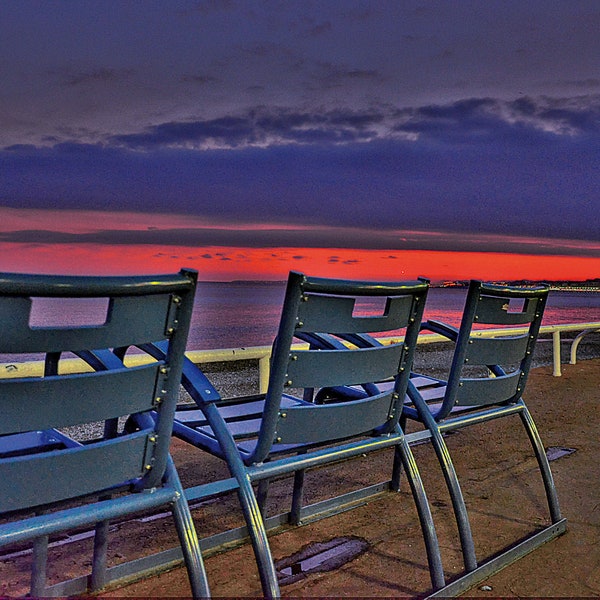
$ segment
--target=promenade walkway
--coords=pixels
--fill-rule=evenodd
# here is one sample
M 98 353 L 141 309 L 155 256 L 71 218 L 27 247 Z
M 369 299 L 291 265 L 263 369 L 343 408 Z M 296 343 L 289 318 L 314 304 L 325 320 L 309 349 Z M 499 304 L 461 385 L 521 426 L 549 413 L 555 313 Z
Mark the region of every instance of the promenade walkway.
M 551 367 L 542 367 L 532 371 L 527 398 L 547 447 L 572 449 L 576 451 L 551 462 L 564 514 L 569 520 L 568 532 L 504 570 L 465 595 L 485 597 L 600 597 L 600 412 L 600 358 L 564 367 L 562 378 L 553 377 Z M 271 537 L 274 555 L 278 558 L 286 557 L 308 544 L 325 541 L 340 536 L 355 536 L 368 540 L 369 548 L 363 555 L 333 571 L 312 574 L 281 589 L 287 597 L 361 596 L 415 596 L 427 590 L 428 578 L 423 548 L 410 495 L 405 491 L 398 496 L 390 495 L 347 513 Z M 479 553 L 485 556 L 526 532 L 547 516 L 535 466 L 524 433 L 507 423 L 490 423 L 455 434 L 450 443 L 470 507 Z M 249 547 L 245 546 L 207 559 L 207 568 L 214 596 L 259 596 L 260 590 Z M 460 571 L 458 545 L 448 503 L 430 447 L 426 445 L 414 449 L 435 511 L 447 571 Z M 178 570 L 120 590 L 105 597 L 132 596 L 186 596 L 185 570 Z M 355 464 L 342 466 L 337 474 L 327 477 L 326 487 L 340 485 L 344 478 L 354 479 L 363 470 Z M 192 478 L 195 468 L 186 449 L 176 448 L 176 456 L 185 477 Z M 389 462 L 383 452 L 376 466 L 384 472 Z M 493 429 L 494 435 L 486 436 L 486 428 Z M 465 466 L 467 455 L 471 468 Z
M 600 597 L 600 397 L 600 358 L 564 366 L 562 377 L 552 377 L 552 366 L 536 368 L 531 374 L 526 397 L 547 448 L 573 450 L 551 463 L 564 515 L 568 520 L 568 532 L 463 595 L 470 597 Z M 424 549 L 410 493 L 405 489 L 398 494 L 390 494 L 344 514 L 272 535 L 270 539 L 275 559 L 286 558 L 304 547 L 346 535 L 367 540 L 367 549 L 362 555 L 330 571 L 309 573 L 281 588 L 285 597 L 413 597 L 425 594 L 430 586 Z M 524 432 L 508 418 L 455 433 L 448 440 L 471 513 L 478 554 L 484 558 L 534 529 L 538 523 L 547 522 L 547 510 L 537 468 Z M 413 448 L 433 507 L 447 574 L 461 572 L 459 545 L 449 503 L 431 447 L 427 443 Z M 261 596 L 260 586 L 250 547 L 246 545 L 205 558 L 214 597 Z M 110 559 L 116 563 L 173 544 L 170 524 L 157 519 L 143 525 L 122 525 L 112 536 Z M 315 495 L 360 480 L 365 472 L 378 472 L 384 480 L 390 465 L 390 452 L 382 452 L 374 461 L 343 464 L 330 471 L 310 473 L 309 487 Z M 189 597 L 185 570 L 180 568 L 100 595 L 104 598 L 137 597 Z M 193 485 L 226 474 L 221 463 L 175 440 L 172 451 L 185 485 Z M 201 536 L 241 521 L 235 498 L 221 499 L 194 511 Z M 0 594 L 20 594 L 19 578 L 25 577 L 17 560 L 10 564 L 0 564 Z M 64 545 L 59 551 L 58 568 L 63 575 L 78 563 L 77 544 Z M 288 481 L 273 486 L 273 511 L 287 497 Z

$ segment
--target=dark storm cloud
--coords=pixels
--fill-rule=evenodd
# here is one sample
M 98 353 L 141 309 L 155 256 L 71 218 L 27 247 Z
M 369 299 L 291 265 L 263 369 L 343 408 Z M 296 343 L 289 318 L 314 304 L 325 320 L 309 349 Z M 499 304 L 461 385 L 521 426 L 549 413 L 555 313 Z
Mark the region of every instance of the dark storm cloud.
M 0 204 L 16 207 L 63 208 L 165 212 L 194 215 L 236 225 L 264 223 L 317 227 L 360 227 L 381 232 L 378 240 L 370 241 L 357 234 L 320 232 L 320 245 L 395 248 L 403 245 L 390 243 L 385 232 L 397 229 L 468 232 L 598 240 L 598 190 L 600 186 L 600 98 L 544 99 L 522 98 L 511 103 L 487 98 L 398 110 L 307 112 L 254 110 L 242 116 L 189 123 L 164 123 L 137 135 L 114 137 L 108 145 L 62 144 L 50 147 L 15 146 L 0 152 L 3 167 L 0 182 Z M 170 235 L 198 244 L 277 245 L 280 234 L 224 230 L 220 232 L 148 232 L 143 235 L 168 245 Z M 311 231 L 286 233 L 283 245 L 314 245 Z M 224 148 L 197 150 L 214 139 Z
M 384 115 L 376 112 L 365 112 L 334 110 L 323 114 L 294 112 L 289 110 L 273 110 L 267 111 L 256 109 L 241 117 L 227 117 L 202 121 L 166 123 L 154 126 L 142 133 L 114 136 L 108 141 L 115 144 L 120 144 L 137 149 L 143 149 L 166 146 L 186 146 L 203 147 L 210 145 L 229 147 L 237 147 L 241 145 L 258 145 L 276 142 L 302 143 L 359 141 L 374 135 L 368 128 L 384 121 Z
M 213 147 L 236 148 L 242 146 L 258 146 L 287 143 L 338 143 L 359 142 L 410 136 L 422 136 L 421 145 L 426 144 L 428 138 L 450 143 L 463 140 L 476 146 L 485 136 L 493 140 L 505 135 L 520 136 L 526 131 L 536 135 L 545 132 L 556 134 L 597 134 L 600 124 L 600 95 L 567 99 L 550 99 L 536 100 L 526 97 L 507 102 L 489 98 L 471 98 L 444 105 L 428 105 L 410 109 L 345 110 L 337 109 L 319 113 L 292 111 L 288 109 L 262 108 L 253 109 L 242 115 L 199 121 L 164 123 L 148 128 L 144 132 L 110 137 L 109 143 L 137 149 L 149 149 L 164 147 L 188 147 L 209 149 Z

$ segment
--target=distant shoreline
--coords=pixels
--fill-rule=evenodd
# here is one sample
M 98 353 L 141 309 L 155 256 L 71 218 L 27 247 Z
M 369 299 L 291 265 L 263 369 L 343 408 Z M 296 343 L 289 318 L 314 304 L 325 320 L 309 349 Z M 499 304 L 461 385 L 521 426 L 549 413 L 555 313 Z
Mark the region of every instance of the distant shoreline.
M 512 285 L 516 286 L 523 285 L 548 285 L 552 291 L 595 292 L 600 292 L 600 279 L 586 279 L 588 280 L 574 281 L 523 280 L 497 281 L 489 282 L 501 285 Z M 286 280 L 252 280 L 213 281 L 200 281 L 199 283 L 211 284 L 275 286 L 285 286 Z M 449 289 L 461 289 L 469 287 L 469 280 L 450 280 L 430 283 L 432 288 Z

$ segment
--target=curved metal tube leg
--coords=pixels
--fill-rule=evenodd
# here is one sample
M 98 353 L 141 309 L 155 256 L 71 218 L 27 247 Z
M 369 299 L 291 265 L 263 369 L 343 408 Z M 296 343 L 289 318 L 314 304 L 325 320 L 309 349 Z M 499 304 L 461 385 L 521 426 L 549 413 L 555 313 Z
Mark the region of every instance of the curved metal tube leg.
M 534 421 L 527 407 L 523 404 L 523 409 L 520 413 L 521 420 L 526 430 L 535 453 L 542 476 L 550 512 L 552 523 L 556 523 L 562 519 L 558 498 L 552 474 L 543 443 L 540 436 Z
M 465 567 L 468 572 L 477 569 L 477 562 L 471 528 L 466 507 L 455 469 L 447 446 L 438 428 L 434 426 L 430 428 L 432 435 L 431 439 L 441 467 L 450 494 L 457 523 Z
M 178 496 L 173 503 L 172 509 L 177 531 L 182 549 L 190 583 L 193 598 L 197 600 L 210 597 L 210 592 L 197 534 L 181 483 L 173 464 L 171 457 L 168 458 L 167 476 L 175 488 Z
M 251 540 L 259 571 L 263 593 L 266 598 L 275 598 L 280 596 L 279 586 L 276 573 L 261 512 L 249 478 L 246 473 L 232 472 L 239 484 L 238 496 Z
M 424 538 L 432 585 L 435 591 L 445 586 L 445 580 L 438 540 L 429 505 L 421 478 L 413 455 L 405 439 L 404 438 L 396 448 L 399 454 L 405 469 L 417 510 Z
M 253 548 L 259 572 L 264 597 L 269 598 L 279 597 L 280 594 L 276 571 L 269 546 L 267 535 L 259 504 L 255 495 L 249 475 L 232 437 L 214 404 L 208 403 L 205 407 L 205 414 L 214 433 L 221 445 L 222 450 L 231 475 L 235 478 L 238 484 L 238 496 Z

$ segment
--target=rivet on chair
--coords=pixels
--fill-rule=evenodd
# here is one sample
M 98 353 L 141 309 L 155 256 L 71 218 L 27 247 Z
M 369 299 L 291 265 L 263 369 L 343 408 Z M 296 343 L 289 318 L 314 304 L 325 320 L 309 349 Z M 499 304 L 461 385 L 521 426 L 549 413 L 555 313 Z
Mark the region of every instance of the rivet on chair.
M 286 386 L 291 386 L 293 382 L 291 381 L 293 380 L 287 380 L 285 383 Z
M 281 414 L 280 412 L 280 416 L 281 418 L 285 418 L 287 417 L 287 413 L 283 412 Z

